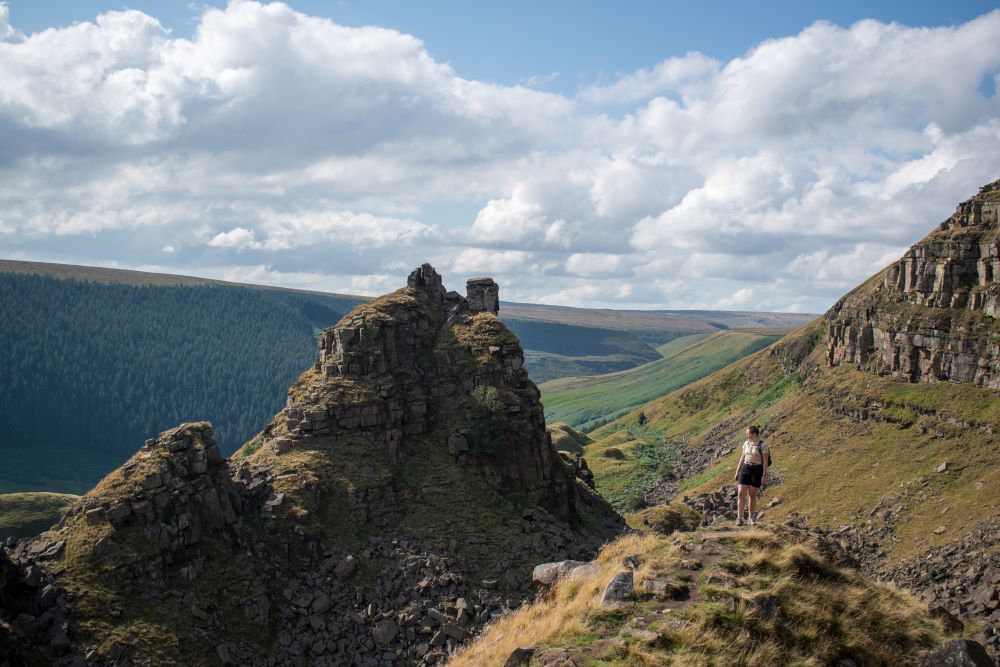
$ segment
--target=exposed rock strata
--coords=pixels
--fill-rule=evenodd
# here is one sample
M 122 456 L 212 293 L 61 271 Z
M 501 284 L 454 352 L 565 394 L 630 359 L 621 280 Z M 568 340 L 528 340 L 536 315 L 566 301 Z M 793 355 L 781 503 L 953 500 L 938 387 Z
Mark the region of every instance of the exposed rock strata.
M 1000 388 L 1000 256 L 1000 180 L 982 188 L 978 195 L 959 205 L 955 213 L 882 273 L 841 299 L 825 316 L 829 323 L 828 364 L 833 365 L 848 363 L 914 381 L 972 382 L 981 387 Z
M 36 540 L 17 543 L 11 552 L 21 568 L 38 562 L 66 598 L 80 602 L 64 628 L 71 643 L 87 647 L 85 662 L 91 666 L 219 661 L 225 665 L 435 665 L 488 622 L 531 599 L 530 566 L 545 559 L 589 559 L 604 540 L 623 529 L 622 519 L 585 483 L 589 472 L 583 459 L 563 459 L 552 449 L 536 387 L 528 379 L 519 342 L 495 316 L 499 294 L 492 280 L 469 281 L 470 300 L 445 290 L 437 273 L 426 264 L 412 273 L 406 288 L 359 307 L 319 337 L 318 360 L 289 391 L 288 405 L 232 461 L 221 458 L 208 423 L 185 424 L 160 434 L 73 506 L 59 524 Z M 156 643 L 140 629 L 166 623 Z

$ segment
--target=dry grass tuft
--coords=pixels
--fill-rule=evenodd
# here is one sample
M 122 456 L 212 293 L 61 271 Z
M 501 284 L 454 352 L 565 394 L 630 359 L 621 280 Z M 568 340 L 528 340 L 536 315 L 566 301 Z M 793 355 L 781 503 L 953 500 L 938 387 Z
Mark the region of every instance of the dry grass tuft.
M 496 622 L 479 639 L 459 652 L 449 664 L 455 667 L 501 665 L 515 649 L 527 646 L 568 654 L 576 663 L 597 666 L 654 665 L 829 665 L 847 657 L 863 665 L 896 665 L 909 663 L 919 652 L 942 641 L 945 633 L 918 602 L 896 589 L 867 582 L 856 572 L 835 567 L 807 545 L 786 543 L 780 535 L 760 530 L 711 538 L 711 546 L 697 533 L 679 533 L 668 540 L 653 534 L 626 536 L 605 547 L 597 559 L 601 570 L 593 576 L 561 583 L 549 596 Z M 624 607 L 601 607 L 599 601 L 604 586 L 621 567 L 623 557 L 636 553 L 642 561 L 634 576 L 638 592 L 649 579 L 673 578 L 679 583 L 690 577 L 679 566 L 697 555 L 704 563 L 692 600 L 648 600 Z

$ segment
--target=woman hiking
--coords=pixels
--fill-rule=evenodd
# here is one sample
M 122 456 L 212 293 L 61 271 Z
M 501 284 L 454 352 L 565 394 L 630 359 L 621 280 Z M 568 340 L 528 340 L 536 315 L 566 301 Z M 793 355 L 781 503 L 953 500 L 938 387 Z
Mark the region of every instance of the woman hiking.
M 766 485 L 768 477 L 769 452 L 767 446 L 760 438 L 760 430 L 758 426 L 752 425 L 746 429 L 746 439 L 743 444 L 741 457 L 733 480 L 738 482 L 737 521 L 738 526 L 744 525 L 744 511 L 749 509 L 748 525 L 756 525 L 756 501 L 762 487 Z

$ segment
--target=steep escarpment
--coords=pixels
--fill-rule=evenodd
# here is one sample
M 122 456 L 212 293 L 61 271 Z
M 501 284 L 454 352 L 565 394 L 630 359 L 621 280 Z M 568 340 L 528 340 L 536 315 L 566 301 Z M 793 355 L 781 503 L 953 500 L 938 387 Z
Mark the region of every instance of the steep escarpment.
M 1000 388 L 1000 242 L 1000 180 L 982 188 L 978 195 L 960 204 L 954 214 L 883 272 L 835 304 L 826 317 L 829 322 L 828 364 L 850 363 L 913 381 L 971 382 L 983 387 Z
M 1000 656 L 1000 614 L 996 614 L 998 550 L 990 534 L 1000 504 L 993 490 L 1000 481 L 997 448 L 1000 431 L 1000 396 L 996 383 L 998 325 L 995 310 L 998 188 L 995 184 L 985 188 L 899 262 L 844 297 L 828 314 L 759 352 L 590 433 L 596 441 L 585 449 L 598 489 L 625 509 L 678 500 L 705 514 L 706 523 L 723 525 L 735 518 L 734 476 L 746 425 L 759 424 L 773 455 L 772 480 L 759 507 L 767 524 L 797 516 L 842 543 L 866 574 L 895 581 L 965 624 L 965 631 Z M 646 489 L 640 496 L 624 493 L 638 482 Z
M 184 424 L 153 439 L 71 508 L 62 521 L 35 541 L 18 543 L 11 553 L 20 566 L 42 567 L 71 604 L 66 636 L 91 666 L 136 663 L 274 665 L 413 665 L 438 663 L 484 625 L 532 598 L 530 570 L 536 562 L 589 556 L 624 527 L 621 518 L 587 484 L 587 463 L 555 452 L 547 432 L 537 390 L 527 376 L 519 343 L 497 318 L 498 288 L 491 279 L 470 280 L 467 297 L 445 290 L 433 269 L 427 264 L 413 272 L 405 288 L 360 306 L 319 336 L 317 360 L 289 390 L 286 406 L 230 460 L 222 459 L 208 423 Z

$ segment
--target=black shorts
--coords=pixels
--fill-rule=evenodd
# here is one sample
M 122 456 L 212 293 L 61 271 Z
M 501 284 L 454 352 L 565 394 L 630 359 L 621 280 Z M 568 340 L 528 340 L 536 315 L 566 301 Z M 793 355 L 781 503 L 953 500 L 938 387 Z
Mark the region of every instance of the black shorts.
M 762 485 L 763 469 L 763 465 L 744 464 L 741 469 L 739 477 L 739 484 L 752 486 L 759 489 Z

